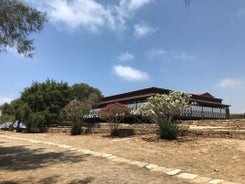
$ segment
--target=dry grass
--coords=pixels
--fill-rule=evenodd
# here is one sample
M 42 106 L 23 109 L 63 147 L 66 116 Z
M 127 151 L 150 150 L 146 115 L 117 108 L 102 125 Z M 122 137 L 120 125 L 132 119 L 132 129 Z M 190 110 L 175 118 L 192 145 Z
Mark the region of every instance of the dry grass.
M 160 165 L 171 168 L 176 168 L 203 176 L 214 178 L 219 178 L 234 182 L 245 183 L 245 141 L 241 140 L 229 139 L 194 138 L 188 137 L 178 141 L 167 141 L 157 140 L 154 135 L 141 137 L 139 136 L 124 138 L 111 138 L 107 136 L 99 134 L 75 136 L 71 136 L 66 134 L 26 134 L 0 131 L 0 134 L 5 134 L 25 138 L 30 138 L 38 140 L 70 145 L 80 148 L 88 149 L 100 152 L 109 153 L 126 158 Z M 109 161 L 105 159 L 81 155 L 75 152 L 68 151 L 58 147 L 39 144 L 32 144 L 27 142 L 4 139 L 0 138 L 0 181 L 16 183 L 184 183 L 186 182 L 161 174 L 153 173 L 146 170 L 125 164 L 121 164 Z

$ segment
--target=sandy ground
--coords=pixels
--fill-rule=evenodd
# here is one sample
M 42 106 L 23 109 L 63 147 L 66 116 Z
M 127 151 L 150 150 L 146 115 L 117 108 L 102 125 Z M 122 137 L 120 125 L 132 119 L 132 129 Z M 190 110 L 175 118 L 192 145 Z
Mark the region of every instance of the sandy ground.
M 0 131 L 0 134 L 51 142 L 69 145 L 76 147 L 110 154 L 134 160 L 156 164 L 170 168 L 177 168 L 182 170 L 188 172 L 211 178 L 217 178 L 240 183 L 245 183 L 245 140 L 200 138 L 186 137 L 185 139 L 177 141 L 159 141 L 153 136 L 138 136 L 123 138 L 112 138 L 105 135 L 99 134 L 72 136 L 65 134 L 28 134 Z M 99 183 L 182 183 L 184 184 L 189 182 L 154 172 L 150 172 L 144 168 L 140 168 L 130 165 L 113 162 L 106 159 L 89 156 L 85 156 L 77 153 L 53 146 L 37 144 L 16 140 L 12 140 L 0 138 L 0 183 Z

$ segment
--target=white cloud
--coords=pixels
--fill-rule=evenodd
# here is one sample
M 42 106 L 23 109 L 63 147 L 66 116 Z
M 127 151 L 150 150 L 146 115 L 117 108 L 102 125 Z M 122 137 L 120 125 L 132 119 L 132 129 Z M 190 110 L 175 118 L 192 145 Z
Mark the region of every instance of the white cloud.
M 114 73 L 118 76 L 124 79 L 131 81 L 148 81 L 150 78 L 147 72 L 141 71 L 128 66 L 117 65 L 116 64 L 113 68 Z
M 226 78 L 222 80 L 217 84 L 218 87 L 225 88 L 238 88 L 242 86 L 242 81 L 237 79 Z
M 167 51 L 163 49 L 153 49 L 149 51 L 148 54 L 150 57 L 155 57 L 162 56 L 168 54 L 168 51 Z
M 0 105 L 4 104 L 5 103 L 9 103 L 15 99 L 8 97 L 0 97 Z
M 147 4 L 153 1 L 151 0 L 126 0 L 126 2 L 129 2 L 128 6 L 129 10 L 135 10 L 140 8 L 146 4 Z
M 190 60 L 194 59 L 196 56 L 195 54 L 188 54 L 185 52 L 173 52 L 173 57 L 177 59 Z
M 55 0 L 51 1 L 46 1 L 47 5 L 48 5 L 47 9 L 48 15 L 49 16 L 51 21 L 59 24 L 59 23 L 63 24 L 72 29 L 74 29 L 80 26 L 81 26 L 89 30 L 94 32 L 97 31 L 98 27 L 103 26 L 107 24 L 109 27 L 113 28 L 115 21 L 110 11 L 109 11 L 104 7 L 100 4 L 93 0 L 76 0 L 72 1 L 60 0 Z
M 160 48 L 156 48 L 158 49 L 153 49 L 149 51 L 148 51 L 147 55 L 151 58 L 154 58 L 159 57 L 164 58 L 170 60 L 176 59 L 185 60 L 192 60 L 196 58 L 197 57 L 196 54 L 190 54 L 183 51 L 181 52 L 174 51 L 170 51 Z
M 143 22 L 141 22 L 135 25 L 134 26 L 134 34 L 136 37 L 137 38 L 142 38 L 150 34 L 152 34 L 158 29 L 154 28 L 150 27 L 150 26 Z
M 153 1 L 151 0 L 120 0 L 118 4 L 114 4 L 106 2 L 102 3 L 100 1 L 92 0 L 48 0 L 36 1 L 24 0 L 41 10 L 46 11 L 49 18 L 50 22 L 54 23 L 61 28 L 67 28 L 71 30 L 82 27 L 88 30 L 94 32 L 98 32 L 99 28 L 106 27 L 107 29 L 114 30 L 124 29 L 125 25 L 127 19 L 132 16 L 135 11 Z
M 133 60 L 134 59 L 134 55 L 132 54 L 127 51 L 122 53 L 118 56 L 118 60 L 121 61 L 126 61 Z

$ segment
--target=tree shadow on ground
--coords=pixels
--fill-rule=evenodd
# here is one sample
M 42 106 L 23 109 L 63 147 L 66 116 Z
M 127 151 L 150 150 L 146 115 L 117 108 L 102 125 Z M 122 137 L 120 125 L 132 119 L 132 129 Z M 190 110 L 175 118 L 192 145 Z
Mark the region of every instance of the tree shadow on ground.
M 86 156 L 76 155 L 74 153 L 67 151 L 69 152 L 47 152 L 44 148 L 32 149 L 27 148 L 23 146 L 14 146 L 12 147 L 0 147 L 0 169 L 5 170 L 17 171 L 22 170 L 31 170 L 46 167 L 50 165 L 53 165 L 57 163 L 75 163 L 83 161 Z
M 91 183 L 94 179 L 93 177 L 87 177 L 81 180 L 73 180 L 70 182 L 68 183 L 71 184 L 87 184 Z
M 35 181 L 35 183 L 40 184 L 46 184 L 59 183 L 60 179 L 59 176 L 55 175 L 56 176 L 48 177 L 44 178 L 38 181 Z M 85 177 L 87 178 L 77 180 L 73 180 L 67 184 L 87 184 L 91 183 L 94 179 L 93 177 Z M 33 183 L 33 180 L 31 179 L 24 179 L 26 180 L 16 181 L 0 181 L 0 184 L 14 184 L 29 183 Z
M 172 140 L 162 139 L 158 136 L 160 135 L 153 135 L 149 136 L 143 136 L 141 137 L 143 141 L 150 142 L 166 142 L 181 143 L 185 143 L 192 142 L 197 140 L 197 137 L 193 136 L 195 137 L 191 136 L 181 136 L 176 139 Z
M 46 184 L 57 183 L 59 178 L 59 176 L 55 176 L 57 175 L 50 177 L 48 177 L 44 178 L 34 183 L 41 184 Z M 4 181 L 0 182 L 0 184 L 14 184 L 29 183 L 33 183 L 33 180 L 31 179 L 24 179 L 26 180 L 14 181 Z

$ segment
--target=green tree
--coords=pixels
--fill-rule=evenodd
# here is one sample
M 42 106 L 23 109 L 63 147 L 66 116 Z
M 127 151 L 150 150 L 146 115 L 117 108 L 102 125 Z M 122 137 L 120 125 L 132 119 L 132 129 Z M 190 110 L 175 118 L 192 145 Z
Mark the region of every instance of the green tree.
M 82 131 L 81 126 L 82 126 L 82 122 L 86 114 L 88 114 L 92 107 L 90 104 L 79 101 L 73 101 L 71 102 L 65 106 L 64 111 L 65 111 L 65 115 L 67 119 L 68 120 L 72 121 L 72 125 L 71 134 L 74 135 L 80 135 Z
M 12 115 L 4 114 L 3 113 L 1 117 L 0 115 L 0 124 L 1 124 L 8 121 L 12 122 L 14 118 Z
M 14 116 L 12 112 L 12 109 L 9 103 L 4 103 L 0 108 L 2 115 L 1 117 L 0 115 L 0 124 L 5 122 L 8 121 L 12 122 L 14 120 Z
M 138 109 L 138 113 L 142 115 L 150 118 L 153 122 L 158 124 L 160 132 L 160 137 L 166 139 L 174 139 L 178 137 L 179 132 L 178 128 L 174 122 L 174 118 L 175 116 L 179 116 L 182 109 L 191 105 L 190 102 L 191 95 L 190 94 L 177 91 L 171 91 L 168 95 L 166 94 L 156 94 L 156 95 L 149 98 L 147 103 L 143 105 Z
M 28 38 L 31 34 L 42 30 L 45 20 L 46 22 L 46 17 L 45 13 L 43 13 L 26 5 L 25 3 L 18 0 L 0 0 L 0 52 L 5 50 L 9 47 L 15 50 L 20 54 L 24 55 L 26 57 L 32 57 L 34 48 L 33 44 L 33 40 Z
M 38 119 L 43 119 L 43 124 L 47 126 L 54 123 L 58 123 L 60 120 L 59 116 L 65 106 L 72 100 L 73 96 L 73 92 L 71 88 L 72 87 L 69 87 L 67 83 L 61 82 L 59 83 L 53 80 L 46 80 L 48 81 L 42 83 L 34 82 L 32 83 L 31 87 L 27 88 L 21 93 L 21 97 L 20 98 L 24 103 L 28 104 L 32 112 L 33 113 L 37 113 L 39 114 L 34 117 L 43 117 L 45 118 L 40 118 Z
M 101 91 L 98 89 L 90 86 L 84 83 L 79 83 L 81 84 L 74 84 L 72 87 L 74 94 L 74 100 L 79 101 L 86 103 L 89 103 L 93 105 L 97 105 L 100 101 L 102 97 Z
M 27 128 L 27 132 L 42 132 L 44 127 L 45 127 L 45 121 L 46 123 L 45 116 L 43 113 L 44 112 L 34 112 L 33 114 L 33 112 L 29 114 L 29 117 L 27 122 L 25 122 L 25 124 Z
M 3 105 L 3 111 L 4 115 L 10 116 L 8 117 L 12 119 L 9 119 L 9 121 L 13 122 L 17 120 L 17 112 L 18 114 L 17 110 L 23 105 L 23 101 L 20 99 L 15 99 L 17 100 L 13 100 L 10 104 L 7 104 L 7 103 Z M 12 125 L 10 128 L 11 129 L 13 129 Z
M 17 100 L 14 100 L 10 103 L 4 103 L 1 107 L 2 113 L 2 117 L 0 117 L 0 123 L 2 123 L 8 121 L 12 122 L 15 121 L 15 114 L 17 109 L 22 105 L 22 101 L 19 99 L 15 99 Z
M 16 129 L 17 131 L 21 131 L 20 126 L 20 124 L 21 122 L 27 125 L 29 120 L 29 117 L 32 111 L 31 110 L 28 104 L 26 103 L 24 103 L 15 110 L 15 120 L 17 121 L 17 125 Z
M 9 103 L 5 103 L 1 106 L 2 114 L 11 115 L 12 113 L 12 109 L 10 104 Z
M 114 104 L 109 104 L 103 108 L 99 111 L 99 118 L 107 121 L 109 124 L 111 132 L 111 135 L 117 135 L 118 133 L 119 124 L 124 117 L 130 114 L 130 108 L 126 105 L 118 103 L 112 103 Z

